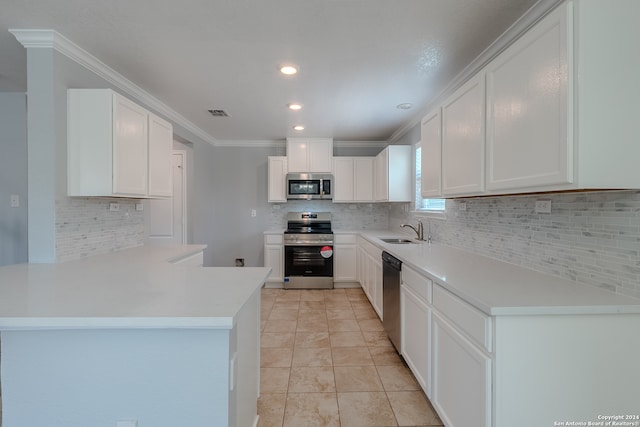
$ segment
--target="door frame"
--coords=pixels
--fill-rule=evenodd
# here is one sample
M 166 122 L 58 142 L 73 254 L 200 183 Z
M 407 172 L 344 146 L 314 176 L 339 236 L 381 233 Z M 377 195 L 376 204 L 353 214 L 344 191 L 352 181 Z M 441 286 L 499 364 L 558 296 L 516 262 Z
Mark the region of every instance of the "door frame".
M 188 219 L 187 214 L 187 176 L 188 178 L 187 169 L 187 154 L 186 150 L 173 150 L 171 155 L 180 155 L 182 158 L 182 244 L 187 244 L 187 223 Z

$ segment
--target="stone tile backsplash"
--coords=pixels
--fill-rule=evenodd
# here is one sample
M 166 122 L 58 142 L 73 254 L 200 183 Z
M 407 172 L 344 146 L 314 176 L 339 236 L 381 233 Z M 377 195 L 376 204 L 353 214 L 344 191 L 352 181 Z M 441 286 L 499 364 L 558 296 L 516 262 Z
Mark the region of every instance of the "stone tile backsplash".
M 281 204 L 272 204 L 271 207 L 268 227 L 272 230 L 286 229 L 286 217 L 288 212 L 301 212 L 305 211 L 326 212 L 332 212 L 332 228 L 340 230 L 388 229 L 389 223 L 388 219 L 389 213 L 389 204 L 383 203 L 355 203 L 351 204 L 343 203 L 332 203 L 331 201 L 316 200 L 312 201 L 291 201 Z
M 425 225 L 430 221 L 433 240 L 439 242 L 587 285 L 591 285 L 629 296 L 640 297 L 640 191 L 607 191 L 464 199 L 460 200 L 446 200 L 446 219 L 424 219 Z M 406 221 L 415 222 L 414 214 L 403 212 L 401 207 L 391 205 L 390 224 L 391 229 Z M 535 201 L 540 199 L 551 200 L 553 211 L 549 214 L 535 214 Z M 467 209 L 463 212 L 458 206 L 464 200 Z
M 135 211 L 135 205 L 140 200 L 117 198 L 73 198 L 68 197 L 56 200 L 56 254 L 57 262 L 63 262 L 137 246 L 144 244 L 145 238 L 145 220 L 144 211 Z M 113 212 L 109 210 L 109 202 L 119 202 L 119 211 Z

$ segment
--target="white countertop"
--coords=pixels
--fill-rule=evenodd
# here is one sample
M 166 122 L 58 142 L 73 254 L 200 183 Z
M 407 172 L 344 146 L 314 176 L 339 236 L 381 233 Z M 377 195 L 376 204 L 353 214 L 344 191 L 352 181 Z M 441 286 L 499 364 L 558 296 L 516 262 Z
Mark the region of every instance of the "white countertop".
M 378 247 L 388 252 L 485 313 L 491 315 L 527 315 L 617 313 L 640 313 L 640 300 L 541 273 L 536 271 L 437 243 L 392 244 L 381 241 L 379 237 L 413 237 L 397 232 L 368 230 L 355 232 Z
M 0 329 L 43 329 L 110 328 L 207 328 L 230 329 L 233 325 L 235 316 L 246 301 L 265 281 L 270 272 L 270 268 L 222 268 L 192 267 L 170 264 L 176 260 L 203 251 L 204 245 L 148 245 L 59 264 L 22 264 L 0 267 Z

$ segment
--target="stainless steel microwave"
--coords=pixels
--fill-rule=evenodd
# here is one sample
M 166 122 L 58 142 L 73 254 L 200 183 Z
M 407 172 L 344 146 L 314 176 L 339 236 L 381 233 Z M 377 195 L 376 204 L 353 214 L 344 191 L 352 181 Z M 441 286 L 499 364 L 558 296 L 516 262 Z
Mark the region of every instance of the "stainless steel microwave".
M 287 200 L 313 200 L 317 199 L 328 200 L 332 200 L 332 175 L 328 174 L 294 173 L 289 173 L 286 178 L 287 196 Z

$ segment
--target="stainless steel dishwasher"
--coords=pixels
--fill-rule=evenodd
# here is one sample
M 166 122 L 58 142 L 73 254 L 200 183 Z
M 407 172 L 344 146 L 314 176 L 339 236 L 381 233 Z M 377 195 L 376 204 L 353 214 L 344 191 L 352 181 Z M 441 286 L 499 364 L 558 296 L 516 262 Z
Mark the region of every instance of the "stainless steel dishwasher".
M 397 352 L 401 353 L 401 329 L 400 306 L 400 283 L 402 262 L 385 251 L 382 252 L 383 274 L 383 325 L 389 337 Z

